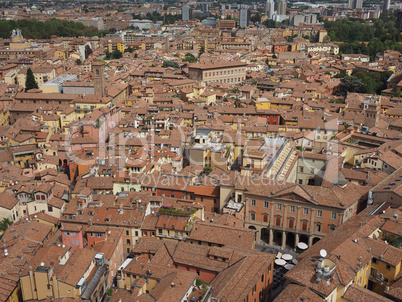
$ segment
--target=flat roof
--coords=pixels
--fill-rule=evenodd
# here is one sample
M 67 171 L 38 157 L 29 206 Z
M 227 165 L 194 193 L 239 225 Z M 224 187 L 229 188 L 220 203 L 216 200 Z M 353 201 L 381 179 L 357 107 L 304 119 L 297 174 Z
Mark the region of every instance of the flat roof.
M 232 61 L 228 62 L 224 62 L 213 64 L 203 64 L 197 63 L 189 64 L 188 68 L 206 70 L 210 69 L 225 68 L 233 67 L 246 66 L 247 64 L 243 62 L 235 61 Z

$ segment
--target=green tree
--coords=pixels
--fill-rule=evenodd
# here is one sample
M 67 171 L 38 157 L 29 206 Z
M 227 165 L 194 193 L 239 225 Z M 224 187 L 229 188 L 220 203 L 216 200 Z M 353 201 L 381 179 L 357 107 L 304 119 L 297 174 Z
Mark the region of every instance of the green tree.
M 347 76 L 347 74 L 346 70 L 341 70 L 339 73 L 334 76 L 334 78 L 343 78 Z
M 180 68 L 179 64 L 177 62 L 173 61 L 163 61 L 162 67 L 166 68 L 168 67 L 172 67 L 177 69 Z
M 113 51 L 112 55 L 113 59 L 118 59 L 122 58 L 123 55 L 122 52 L 121 52 L 117 49 Z
M 6 230 L 9 226 L 13 224 L 11 220 L 8 218 L 3 218 L 3 219 L 0 223 L 0 231 L 4 231 L 2 232 L 6 231 Z
M 362 93 L 364 90 L 362 81 L 358 78 L 354 76 L 347 76 L 341 79 L 341 83 L 339 84 L 338 88 L 341 93 L 345 95 L 349 92 L 355 92 Z
M 184 57 L 183 62 L 194 63 L 198 61 L 199 60 L 190 53 L 188 53 L 185 55 L 185 59 Z
M 270 19 L 267 19 L 262 23 L 269 28 L 276 28 L 278 24 L 274 20 Z
M 37 89 L 39 88 L 34 76 L 33 72 L 32 72 L 31 68 L 28 68 L 26 75 L 25 90 L 26 91 L 30 90 L 31 89 Z
M 256 15 L 251 16 L 250 21 L 254 23 L 256 22 L 260 23 L 261 21 L 261 15 L 258 13 L 254 14 Z
M 202 45 L 200 48 L 199 52 L 199 56 L 204 53 L 205 53 L 205 46 Z

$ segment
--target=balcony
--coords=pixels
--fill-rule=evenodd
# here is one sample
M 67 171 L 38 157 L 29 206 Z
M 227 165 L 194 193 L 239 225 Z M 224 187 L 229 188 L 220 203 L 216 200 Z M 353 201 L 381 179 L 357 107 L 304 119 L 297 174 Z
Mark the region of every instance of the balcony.
M 371 273 L 369 277 L 370 282 L 371 281 L 379 284 L 382 285 L 384 281 L 384 277 L 383 274 Z
M 168 238 L 180 240 L 186 240 L 187 237 L 182 235 L 165 234 L 164 234 L 157 234 L 157 237 L 166 238 Z

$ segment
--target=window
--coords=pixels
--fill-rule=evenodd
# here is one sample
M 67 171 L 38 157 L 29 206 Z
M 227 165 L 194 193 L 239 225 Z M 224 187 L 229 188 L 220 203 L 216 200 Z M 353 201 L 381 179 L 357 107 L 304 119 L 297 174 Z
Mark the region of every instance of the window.
M 276 224 L 275 222 L 276 226 L 280 226 L 281 224 L 281 217 L 280 216 L 276 216 Z
M 309 213 L 309 209 L 308 208 L 304 208 L 303 210 L 303 214 L 306 215 L 310 214 Z
M 317 222 L 316 227 L 316 232 L 321 232 L 321 224 L 318 224 Z
M 53 212 L 53 207 L 49 205 L 48 206 L 48 212 Z
M 304 220 L 302 222 L 302 229 L 303 231 L 307 231 L 308 225 L 308 221 Z
M 336 218 L 337 215 L 334 211 L 332 214 L 331 212 L 331 217 L 332 219 L 336 219 L 337 217 Z
M 269 204 L 266 200 L 264 203 L 264 208 L 268 208 L 269 206 Z
M 282 205 L 281 204 L 277 204 L 277 210 L 282 210 Z
M 254 206 L 256 205 L 256 201 L 254 198 L 251 202 L 251 205 Z
M 329 224 L 329 231 L 330 233 L 334 231 L 336 227 L 336 226 L 331 224 L 330 226 Z
M 300 172 L 303 173 L 304 169 L 304 167 L 300 167 Z
M 255 213 L 250 213 L 250 220 L 254 221 L 255 219 Z
M 293 229 L 294 227 L 294 219 L 289 219 L 289 228 Z
M 372 263 L 377 264 L 378 264 L 378 259 L 374 258 L 372 259 Z
M 47 286 L 47 291 L 50 291 L 51 287 L 50 289 L 50 284 L 47 284 L 46 288 Z
M 387 270 L 390 270 L 391 268 L 391 266 L 387 264 L 386 267 Z
M 317 217 L 322 217 L 322 210 L 317 210 Z
M 298 183 L 301 184 L 303 184 L 303 180 L 301 179 L 299 179 Z
M 290 206 L 290 212 L 293 213 L 295 212 L 295 206 Z
M 162 235 L 162 229 L 158 229 L 158 234 L 161 235 Z
M 268 215 L 264 214 L 263 215 L 263 222 L 267 223 L 268 221 Z

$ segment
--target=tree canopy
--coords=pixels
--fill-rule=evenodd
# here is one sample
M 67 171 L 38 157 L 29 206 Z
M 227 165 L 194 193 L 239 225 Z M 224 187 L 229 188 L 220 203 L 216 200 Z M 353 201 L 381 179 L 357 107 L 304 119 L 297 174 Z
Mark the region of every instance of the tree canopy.
M 3 219 L 0 223 L 0 231 L 3 231 L 4 232 L 9 226 L 13 224 L 11 220 L 8 218 L 3 218 Z
M 162 67 L 166 68 L 168 67 L 172 67 L 177 69 L 180 68 L 179 64 L 177 62 L 173 61 L 163 61 Z
M 14 29 L 19 29 L 22 31 L 22 35 L 26 38 L 41 39 L 47 39 L 54 35 L 60 37 L 94 36 L 100 34 L 95 27 L 85 27 L 82 23 L 56 19 L 51 19 L 43 22 L 33 19 L 26 20 L 25 18 L 20 20 L 0 20 L 0 36 L 4 38 L 10 38 L 11 32 Z
M 328 36 L 331 41 L 345 42 L 340 45 L 340 53 L 357 54 L 364 54 L 370 56 L 371 60 L 374 60 L 377 53 L 387 50 L 402 50 L 402 44 L 398 43 L 402 41 L 402 36 L 396 25 L 396 18 L 394 14 L 382 14 L 380 18 L 372 21 L 352 19 L 346 18 L 332 22 L 333 21 L 324 20 L 324 26 L 328 33 Z
M 112 52 L 106 52 L 106 54 L 105 59 L 108 60 L 118 59 L 122 58 L 123 55 L 122 52 L 117 49 Z
M 28 68 L 26 75 L 25 90 L 26 91 L 30 90 L 31 89 L 37 89 L 39 88 L 34 76 L 33 72 L 32 72 L 31 68 Z
M 344 74 L 341 75 L 341 82 L 338 87 L 339 88 L 339 92 L 345 95 L 349 92 L 353 92 L 373 94 L 381 94 L 381 91 L 387 88 L 387 81 L 390 76 L 393 72 L 370 72 L 368 73 L 362 70 L 355 70 L 351 76 Z
M 188 54 L 185 54 L 185 59 L 184 57 L 183 62 L 185 62 L 194 63 L 198 61 L 198 60 L 195 56 L 190 53 L 186 53 Z

